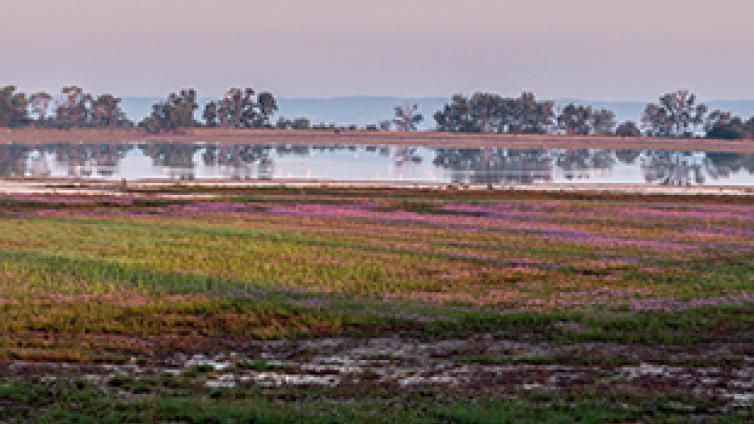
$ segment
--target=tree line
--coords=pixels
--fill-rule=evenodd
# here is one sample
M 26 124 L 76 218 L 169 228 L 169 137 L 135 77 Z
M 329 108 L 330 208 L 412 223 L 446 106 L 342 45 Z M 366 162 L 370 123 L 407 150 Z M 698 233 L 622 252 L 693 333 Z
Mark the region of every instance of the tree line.
M 437 132 L 516 134 L 552 134 L 636 137 L 644 135 L 658 137 L 700 137 L 732 139 L 754 138 L 754 116 L 746 120 L 729 112 L 718 110 L 711 111 L 687 89 L 663 94 L 657 101 L 646 105 L 639 123 L 633 121 L 617 122 L 614 111 L 571 103 L 557 108 L 555 102 L 538 100 L 533 92 L 525 92 L 516 97 L 504 97 L 495 93 L 477 92 L 468 97 L 460 94 L 453 95 L 448 103 L 433 115 Z M 290 119 L 282 117 L 273 123 L 272 118 L 279 108 L 277 100 L 272 93 L 264 91 L 257 93 L 253 88 L 231 88 L 221 98 L 207 102 L 201 110 L 201 122 L 194 117 L 200 109 L 196 89 L 185 89 L 169 94 L 166 99 L 154 104 L 150 114 L 137 124 L 129 120 L 121 107 L 121 99 L 109 93 L 94 95 L 75 85 L 63 87 L 57 98 L 43 91 L 28 95 L 10 85 L 0 88 L 0 127 L 87 128 L 127 128 L 137 126 L 151 133 L 173 132 L 182 128 L 199 127 L 263 129 L 359 129 L 354 125 L 343 127 L 321 124 L 314 125 L 305 117 Z M 367 131 L 416 131 L 424 118 L 416 105 L 408 104 L 395 107 L 393 119 L 366 126 Z
M 20 127 L 32 125 L 54 128 L 91 127 L 109 128 L 133 126 L 120 106 L 121 99 L 109 94 L 92 95 L 76 85 L 62 87 L 59 99 L 53 102 L 53 96 L 47 92 L 41 91 L 28 95 L 18 91 L 15 86 L 10 85 L 0 88 L 0 127 Z
M 453 132 L 527 134 L 553 134 L 637 137 L 644 135 L 658 137 L 696 137 L 704 135 L 710 138 L 722 138 L 731 139 L 754 138 L 754 116 L 745 121 L 741 118 L 720 110 L 709 111 L 707 106 L 698 102 L 694 94 L 686 90 L 681 90 L 662 95 L 657 102 L 648 103 L 643 112 L 640 125 L 633 121 L 617 122 L 614 112 L 606 109 L 595 109 L 590 106 L 570 103 L 556 110 L 554 101 L 538 101 L 533 93 L 526 92 L 515 98 L 508 98 L 492 93 L 475 93 L 471 96 L 456 95 L 439 111 L 434 114 L 438 131 Z

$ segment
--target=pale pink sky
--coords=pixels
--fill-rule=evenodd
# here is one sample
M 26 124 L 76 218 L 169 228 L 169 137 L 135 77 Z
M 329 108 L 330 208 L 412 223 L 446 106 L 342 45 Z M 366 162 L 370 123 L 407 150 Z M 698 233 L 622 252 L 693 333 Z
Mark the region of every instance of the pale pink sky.
M 691 88 L 707 99 L 754 99 L 754 0 L 262 0 L 0 0 L 0 84 L 15 83 L 25 90 L 44 89 L 57 92 L 62 84 L 76 83 L 92 91 L 111 91 L 119 95 L 163 95 L 182 86 L 196 86 L 201 95 L 214 96 L 231 86 L 251 86 L 287 96 L 383 95 L 431 96 L 485 89 L 511 95 L 527 88 L 545 97 L 644 100 L 671 89 Z

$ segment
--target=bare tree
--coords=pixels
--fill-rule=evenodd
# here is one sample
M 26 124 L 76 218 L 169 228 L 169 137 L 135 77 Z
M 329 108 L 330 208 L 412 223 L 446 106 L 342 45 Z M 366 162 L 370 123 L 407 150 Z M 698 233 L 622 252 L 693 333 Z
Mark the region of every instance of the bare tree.
M 418 110 L 418 105 L 414 104 L 406 104 L 395 108 L 395 118 L 393 121 L 398 131 L 406 132 L 415 131 L 419 123 L 423 121 L 423 116 L 417 112 Z

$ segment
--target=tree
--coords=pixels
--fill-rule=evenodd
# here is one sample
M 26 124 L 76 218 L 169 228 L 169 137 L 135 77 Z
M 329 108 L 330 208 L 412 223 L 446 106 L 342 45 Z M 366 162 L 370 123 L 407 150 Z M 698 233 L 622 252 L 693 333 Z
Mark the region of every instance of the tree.
M 16 87 L 11 85 L 0 88 L 0 127 L 16 127 L 25 125 L 29 122 L 28 113 L 29 102 L 25 94 L 20 92 L 16 92 Z
M 489 133 L 499 126 L 498 122 L 501 121 L 500 110 L 502 100 L 501 96 L 491 93 L 474 93 L 469 102 L 470 118 L 474 123 L 474 127 L 485 133 Z
M 37 115 L 37 120 L 43 124 L 46 120 L 49 113 L 50 105 L 52 101 L 52 96 L 46 92 L 42 91 L 33 94 L 30 98 L 30 102 L 33 113 Z
M 660 136 L 692 136 L 696 131 L 697 127 L 704 123 L 704 118 L 708 110 L 706 105 L 696 103 L 696 96 L 687 90 L 681 90 L 671 93 L 667 93 L 660 97 L 659 104 L 650 103 L 646 107 L 642 119 L 642 123 L 651 135 Z
M 601 109 L 593 113 L 591 125 L 592 125 L 592 133 L 596 135 L 612 135 L 616 124 L 615 121 L 615 112 L 605 109 Z
M 127 118 L 120 106 L 121 99 L 109 94 L 102 94 L 91 102 L 92 125 L 99 127 L 118 127 L 129 126 L 133 124 Z
M 672 124 L 669 116 L 668 115 L 668 111 L 654 103 L 649 103 L 645 108 L 641 120 L 642 125 L 650 136 L 670 136 L 672 131 Z
M 617 126 L 615 131 L 615 135 L 622 137 L 641 137 L 641 132 L 635 122 L 631 121 L 626 121 Z
M 270 127 L 270 118 L 278 109 L 277 99 L 269 92 L 261 92 L 257 97 L 257 104 L 258 108 L 257 119 L 254 126 L 257 128 Z
M 434 118 L 437 124 L 437 130 L 443 132 L 475 132 L 475 126 L 470 116 L 470 108 L 468 99 L 461 94 L 457 94 L 452 96 L 450 103 L 444 105 L 443 109 L 434 113 Z
M 498 118 L 495 122 L 496 124 L 495 132 L 499 133 L 512 132 L 514 125 L 517 121 L 516 115 L 518 100 L 513 98 L 500 98 L 496 111 Z
M 696 127 L 704 122 L 704 117 L 708 110 L 706 105 L 702 104 L 696 104 L 696 95 L 686 90 L 680 90 L 674 93 L 670 93 L 663 95 L 660 99 L 660 104 L 667 110 L 673 127 L 674 135 L 691 135 Z
M 193 127 L 197 126 L 198 122 L 194 118 L 194 113 L 198 106 L 196 101 L 197 97 L 195 89 L 184 89 L 177 93 L 171 93 L 168 97 L 166 101 L 155 104 L 152 108 L 152 113 L 141 122 L 138 125 L 151 133 L 176 131 L 180 128 Z
M 724 119 L 720 119 L 710 127 L 706 134 L 706 138 L 721 139 L 743 139 L 753 137 L 754 133 L 747 126 L 740 117 L 736 117 L 730 118 L 729 116 Z
M 453 96 L 450 102 L 434 114 L 438 132 L 474 132 L 543 133 L 552 125 L 554 116 L 554 102 L 550 101 L 539 102 L 533 93 L 525 93 L 517 98 L 503 98 L 496 94 L 488 93 L 476 93 L 469 99 L 459 94 Z
M 750 117 L 744 124 L 744 125 L 747 130 L 749 137 L 750 138 L 754 138 L 754 116 Z
M 423 116 L 417 112 L 418 110 L 418 105 L 414 104 L 406 104 L 394 108 L 395 116 L 393 122 L 397 131 L 406 132 L 414 131 L 417 129 L 417 125 L 423 121 Z
M 91 94 L 87 93 L 80 87 L 74 85 L 62 87 L 61 93 L 64 97 L 63 101 L 57 104 L 55 118 L 56 124 L 66 127 L 70 127 L 77 126 L 82 127 L 87 125 L 89 121 L 92 98 Z
M 280 117 L 276 123 L 275 128 L 276 126 L 276 129 L 284 130 L 291 129 L 292 125 L 292 121 L 284 117 Z
M 704 127 L 705 132 L 709 133 L 714 127 L 719 126 L 723 126 L 728 125 L 732 121 L 733 117 L 731 112 L 724 112 L 718 109 L 716 109 L 709 114 L 705 120 Z
M 252 123 L 256 116 L 254 100 L 254 90 L 250 88 L 243 89 L 239 88 L 230 88 L 220 101 L 218 110 L 220 123 L 222 127 L 240 128 L 251 127 Z
M 209 127 L 216 127 L 218 122 L 218 107 L 216 102 L 212 101 L 206 104 L 202 116 L 205 121 L 205 125 Z
M 219 124 L 224 127 L 235 128 L 271 128 L 270 118 L 278 109 L 277 101 L 271 93 L 267 92 L 259 93 L 255 99 L 255 91 L 251 88 L 231 88 L 217 104 L 217 116 L 219 120 Z
M 187 127 L 196 127 L 198 124 L 193 115 L 198 108 L 196 90 L 192 89 L 183 89 L 177 93 L 171 93 L 168 98 L 168 104 L 172 106 L 172 118 L 178 128 Z
M 538 102 L 534 94 L 530 92 L 523 92 L 520 97 L 515 100 L 512 123 L 509 127 L 508 132 L 535 134 L 545 133 L 552 122 L 555 115 L 554 110 L 555 103 L 551 101 Z
M 592 128 L 592 122 L 594 117 L 592 108 L 589 106 L 576 105 L 572 103 L 564 107 L 557 119 L 559 126 L 569 135 L 589 135 Z
M 311 125 L 309 119 L 303 117 L 300 117 L 296 118 L 292 121 L 291 126 L 294 130 L 305 130 L 310 129 Z

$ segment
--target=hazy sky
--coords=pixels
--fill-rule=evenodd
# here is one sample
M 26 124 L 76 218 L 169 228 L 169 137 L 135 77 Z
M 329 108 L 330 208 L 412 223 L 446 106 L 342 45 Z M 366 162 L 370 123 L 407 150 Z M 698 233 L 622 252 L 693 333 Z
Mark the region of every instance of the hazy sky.
M 0 0 L 0 83 L 15 83 L 26 91 L 44 89 L 57 92 L 62 84 L 76 83 L 94 92 L 111 91 L 118 95 L 163 95 L 182 86 L 195 86 L 203 96 L 216 96 L 230 86 L 252 86 L 286 96 L 386 95 L 433 96 L 484 89 L 509 94 L 531 89 L 543 97 L 571 97 L 614 100 L 647 100 L 674 88 L 691 88 L 706 99 L 754 99 L 754 0 L 225 0 Z

